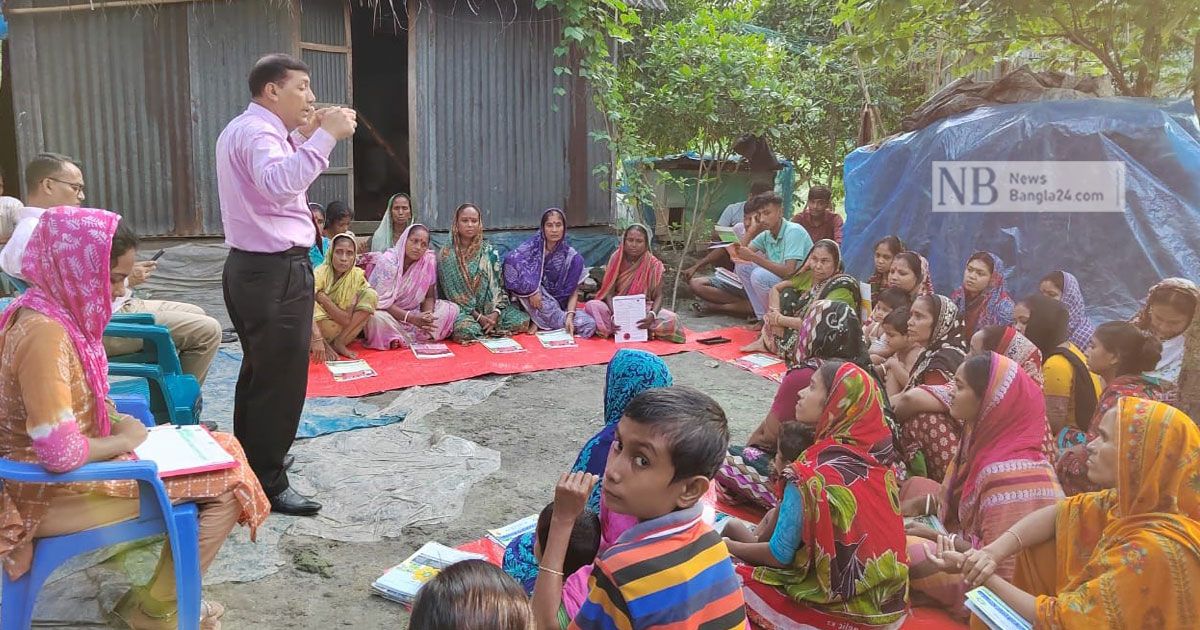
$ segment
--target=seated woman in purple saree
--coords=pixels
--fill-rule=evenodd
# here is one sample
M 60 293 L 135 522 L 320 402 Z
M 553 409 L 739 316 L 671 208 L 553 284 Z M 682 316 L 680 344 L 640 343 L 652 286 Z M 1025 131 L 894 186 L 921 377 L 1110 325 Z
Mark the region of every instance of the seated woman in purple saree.
M 381 350 L 410 346 L 414 343 L 439 341 L 450 336 L 459 309 L 454 303 L 436 299 L 436 256 L 429 248 L 429 233 L 427 227 L 415 223 L 406 229 L 393 247 L 376 257 L 368 281 L 378 294 L 377 309 L 365 324 L 366 347 Z
M 581 255 L 567 243 L 565 216 L 559 208 L 550 208 L 543 213 L 538 232 L 531 238 L 506 255 L 503 264 L 504 286 L 522 306 L 540 330 L 566 329 L 570 333 L 586 338 L 595 335 L 596 323 L 586 312 L 576 311 L 579 284 L 584 275 L 584 261 Z

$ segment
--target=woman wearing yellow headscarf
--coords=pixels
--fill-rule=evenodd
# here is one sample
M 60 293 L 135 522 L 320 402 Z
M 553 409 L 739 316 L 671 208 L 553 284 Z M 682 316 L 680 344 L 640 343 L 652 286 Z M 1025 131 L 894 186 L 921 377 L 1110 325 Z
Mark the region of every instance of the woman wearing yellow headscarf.
M 1090 479 L 1107 490 L 1077 495 L 1028 515 L 986 548 L 963 555 L 944 550 L 938 555 L 945 571 L 963 572 L 967 582 L 988 587 L 1037 628 L 1190 628 L 1200 611 L 1196 588 L 1200 583 L 1200 429 L 1182 412 L 1165 404 L 1137 398 L 1123 398 L 1102 418 L 1098 437 L 1088 444 Z M 998 561 L 1021 551 L 1012 585 L 992 574 Z
M 330 250 L 324 262 L 314 269 L 315 298 L 312 346 L 309 353 L 314 362 L 337 360 L 339 355 L 351 359 L 357 358 L 357 354 L 348 349 L 348 345 L 360 335 L 371 315 L 375 312 L 378 298 L 377 293 L 368 283 L 363 271 L 355 266 L 356 250 L 355 235 L 349 231 L 335 236 L 332 240 Z

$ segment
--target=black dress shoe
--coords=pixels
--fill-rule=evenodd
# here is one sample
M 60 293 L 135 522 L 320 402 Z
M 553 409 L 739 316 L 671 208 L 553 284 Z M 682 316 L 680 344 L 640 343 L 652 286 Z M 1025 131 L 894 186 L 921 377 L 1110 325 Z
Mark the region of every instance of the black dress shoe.
M 319 503 L 301 496 L 289 487 L 283 491 L 269 498 L 272 512 L 300 516 L 309 516 L 316 515 L 323 506 Z
M 295 463 L 295 459 L 293 455 L 289 454 L 283 458 L 282 463 L 283 469 L 286 470 L 291 469 L 294 463 Z

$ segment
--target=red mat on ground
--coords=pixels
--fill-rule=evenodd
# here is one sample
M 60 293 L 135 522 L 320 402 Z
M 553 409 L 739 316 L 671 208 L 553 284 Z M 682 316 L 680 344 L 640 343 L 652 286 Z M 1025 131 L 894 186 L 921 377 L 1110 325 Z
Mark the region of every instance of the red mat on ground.
M 753 373 L 775 381 L 779 382 L 787 371 L 784 363 L 780 362 L 770 366 L 760 368 L 752 367 L 738 363 L 737 360 L 748 355 L 740 351 L 742 347 L 751 343 L 758 337 L 759 333 L 741 326 L 736 326 L 709 332 L 706 336 L 721 336 L 731 339 L 729 343 L 712 346 L 701 345 L 700 351 L 707 356 L 736 365 Z
M 527 351 L 517 353 L 495 354 L 479 344 L 463 345 L 452 343 L 446 344 L 456 356 L 436 359 L 418 359 L 407 349 L 380 351 L 354 346 L 355 351 L 379 374 L 375 377 L 345 382 L 335 382 L 325 365 L 310 365 L 307 397 L 358 397 L 420 385 L 431 385 L 463 380 L 489 374 L 514 374 L 608 363 L 620 348 L 640 349 L 662 356 L 697 350 L 730 352 L 740 357 L 738 348 L 753 339 L 753 333 L 739 328 L 730 328 L 704 332 L 687 331 L 688 343 L 680 344 L 658 341 L 630 344 L 619 344 L 603 339 L 576 339 L 576 348 L 544 348 L 534 335 L 520 335 L 515 338 Z M 700 344 L 695 340 L 714 336 L 722 336 L 744 340 L 711 347 Z M 726 361 L 726 355 L 709 355 Z

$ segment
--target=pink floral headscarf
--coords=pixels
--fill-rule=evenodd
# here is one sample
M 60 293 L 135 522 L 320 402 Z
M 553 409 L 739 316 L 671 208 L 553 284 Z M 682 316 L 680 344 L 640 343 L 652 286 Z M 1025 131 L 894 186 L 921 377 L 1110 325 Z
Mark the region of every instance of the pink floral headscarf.
M 410 233 L 415 229 L 424 229 L 428 234 L 428 228 L 421 224 L 411 224 L 400 236 L 393 247 L 389 249 L 378 257 L 369 277 L 369 283 L 378 293 L 377 309 L 384 310 L 394 305 L 406 310 L 419 308 L 429 290 L 437 281 L 436 256 L 432 248 L 428 249 L 423 256 L 408 268 L 405 267 L 406 246 Z
M 22 259 L 22 273 L 30 284 L 29 289 L 12 303 L 0 317 L 0 329 L 6 327 L 18 309 L 24 308 L 38 312 L 55 321 L 65 329 L 80 360 L 88 386 L 96 398 L 95 422 L 102 437 L 110 434 L 110 420 L 106 412 L 108 390 L 108 364 L 102 340 L 104 329 L 111 319 L 110 256 L 113 236 L 121 216 L 104 210 L 87 208 L 56 207 L 48 210 L 38 221 Z

